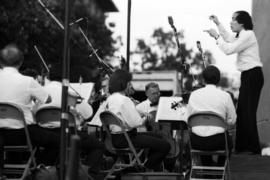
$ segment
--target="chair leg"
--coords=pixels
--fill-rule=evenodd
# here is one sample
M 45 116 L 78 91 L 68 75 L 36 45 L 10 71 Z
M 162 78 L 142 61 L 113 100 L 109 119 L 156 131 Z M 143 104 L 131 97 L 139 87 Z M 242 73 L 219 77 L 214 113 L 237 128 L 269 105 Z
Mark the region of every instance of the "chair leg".
M 116 167 L 120 161 L 120 160 L 119 156 L 116 161 L 113 165 L 112 167 L 108 173 L 105 177 L 104 180 L 111 179 L 115 177 L 112 175 L 115 171 Z
M 30 167 L 32 160 L 30 157 L 27 163 L 23 172 L 23 174 L 21 178 L 24 179 L 26 177 L 30 170 Z
M 89 175 L 87 171 L 82 165 L 80 162 L 79 167 L 79 168 L 88 178 L 88 180 L 94 180 L 94 178 Z
M 140 166 L 143 166 L 143 162 L 142 164 L 141 161 L 137 161 L 137 159 L 134 154 L 133 157 L 130 161 L 132 164 L 136 164 L 135 163 Z M 137 153 L 138 157 L 139 159 L 141 156 L 144 151 L 145 150 L 141 150 Z
M 226 171 L 226 178 L 224 178 L 230 180 L 231 176 L 230 171 L 230 163 L 229 159 L 225 162 L 227 162 Z
M 31 164 L 33 165 L 33 168 L 36 168 L 36 164 L 35 157 L 36 149 L 35 147 L 31 153 L 30 151 L 30 156 L 26 165 L 23 173 L 22 178 L 23 179 L 27 176 L 30 170 Z

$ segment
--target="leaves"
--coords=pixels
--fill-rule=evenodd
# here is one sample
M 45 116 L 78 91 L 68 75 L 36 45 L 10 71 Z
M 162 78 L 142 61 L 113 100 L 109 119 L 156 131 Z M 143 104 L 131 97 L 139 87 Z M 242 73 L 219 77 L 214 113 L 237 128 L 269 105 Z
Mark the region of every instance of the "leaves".
M 36 0 L 1 0 L 0 7 L 0 48 L 1 48 L 10 43 L 16 43 L 24 53 L 25 59 L 22 69 L 29 68 L 35 69 L 40 73 L 43 66 L 33 47 L 35 45 L 37 45 L 47 64 L 57 64 L 61 63 L 63 56 L 63 40 L 64 32 L 56 23 L 53 19 Z M 94 47 L 99 50 L 100 57 L 103 58 L 113 55 L 115 50 L 114 45 L 115 41 L 111 38 L 112 33 L 105 25 L 106 16 L 102 15 L 99 17 L 90 17 L 87 7 L 82 1 L 72 1 L 71 17 L 71 21 L 74 21 L 85 16 L 87 20 L 80 23 L 80 25 L 87 35 Z M 95 58 L 89 59 L 88 57 L 91 53 L 91 51 L 85 40 L 78 30 L 78 27 L 73 26 L 71 32 L 70 58 L 71 64 L 71 71 L 77 74 L 76 70 L 81 68 L 74 68 L 74 63 L 76 66 L 91 67 L 86 70 L 86 74 L 93 68 L 97 68 L 97 62 Z M 44 0 L 43 2 L 59 21 L 64 22 L 64 1 L 50 0 Z M 89 75 L 87 75 L 84 80 L 86 81 L 90 80 Z
M 135 50 L 131 55 L 140 55 L 142 62 L 141 66 L 143 70 L 176 70 L 184 73 L 184 86 L 186 90 L 191 90 L 194 83 L 202 84 L 202 80 L 199 74 L 203 71 L 204 65 L 202 59 L 202 55 L 199 53 L 194 53 L 192 49 L 188 49 L 184 40 L 184 32 L 183 30 L 177 33 L 177 37 L 180 42 L 180 52 L 177 46 L 175 37 L 172 31 L 166 32 L 161 28 L 156 28 L 153 32 L 151 40 L 148 44 L 142 39 L 137 39 L 137 46 Z M 211 52 L 205 50 L 204 57 L 206 64 L 210 64 L 214 63 L 214 59 Z M 182 62 L 188 63 L 188 68 L 184 69 Z

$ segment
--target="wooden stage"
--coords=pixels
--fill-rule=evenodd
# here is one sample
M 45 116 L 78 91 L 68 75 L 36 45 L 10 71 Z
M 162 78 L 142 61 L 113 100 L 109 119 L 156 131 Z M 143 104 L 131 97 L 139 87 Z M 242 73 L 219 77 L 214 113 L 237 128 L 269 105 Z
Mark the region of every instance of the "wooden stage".
M 231 158 L 230 164 L 231 174 L 230 180 L 270 180 L 270 156 L 250 155 L 235 155 L 233 154 Z M 187 173 L 187 177 L 184 178 L 184 177 L 177 173 L 132 173 L 124 175 L 123 175 L 121 179 L 124 180 L 183 180 L 187 180 L 189 175 Z
M 232 154 L 230 166 L 231 164 L 231 179 L 234 180 L 270 180 L 270 156 L 250 155 L 233 155 Z

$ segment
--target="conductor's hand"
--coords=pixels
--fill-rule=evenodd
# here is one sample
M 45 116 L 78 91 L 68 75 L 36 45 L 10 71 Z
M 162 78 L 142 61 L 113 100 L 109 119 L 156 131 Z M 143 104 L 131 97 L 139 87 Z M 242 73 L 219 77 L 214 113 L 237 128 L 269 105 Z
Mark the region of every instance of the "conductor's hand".
M 213 21 L 216 25 L 219 25 L 220 23 L 216 15 L 213 15 L 209 16 L 209 19 Z
M 212 29 L 207 30 L 204 30 L 204 32 L 207 32 L 211 37 L 215 38 L 219 36 L 219 35 L 216 30 L 211 28 Z

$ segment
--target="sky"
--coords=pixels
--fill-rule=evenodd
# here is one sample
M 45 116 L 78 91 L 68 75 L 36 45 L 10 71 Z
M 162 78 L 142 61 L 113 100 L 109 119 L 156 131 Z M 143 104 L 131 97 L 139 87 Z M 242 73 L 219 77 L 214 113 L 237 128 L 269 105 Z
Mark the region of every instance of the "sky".
M 134 50 L 136 46 L 136 41 L 138 38 L 142 38 L 148 43 L 155 28 L 162 27 L 165 32 L 172 30 L 168 22 L 168 16 L 173 16 L 174 24 L 178 31 L 184 30 L 184 35 L 185 37 L 183 41 L 188 45 L 186 46 L 197 52 L 196 41 L 200 41 L 203 50 L 208 50 L 212 52 L 217 62 L 217 66 L 224 72 L 231 74 L 237 72 L 235 65 L 236 56 L 234 55 L 227 56 L 222 53 L 217 46 L 214 39 L 210 38 L 203 30 L 211 28 L 216 28 L 214 24 L 209 20 L 209 16 L 213 14 L 217 15 L 219 19 L 228 31 L 231 31 L 229 23 L 230 23 L 233 12 L 240 10 L 251 12 L 252 0 L 132 0 L 131 19 L 131 32 L 130 41 L 131 39 L 130 49 Z M 126 45 L 127 23 L 127 6 L 128 0 L 113 0 L 119 11 L 116 13 L 109 13 L 108 16 L 107 22 L 114 22 L 116 26 L 112 28 L 115 37 L 121 35 L 123 39 L 123 46 L 121 46 L 119 54 L 126 56 Z

